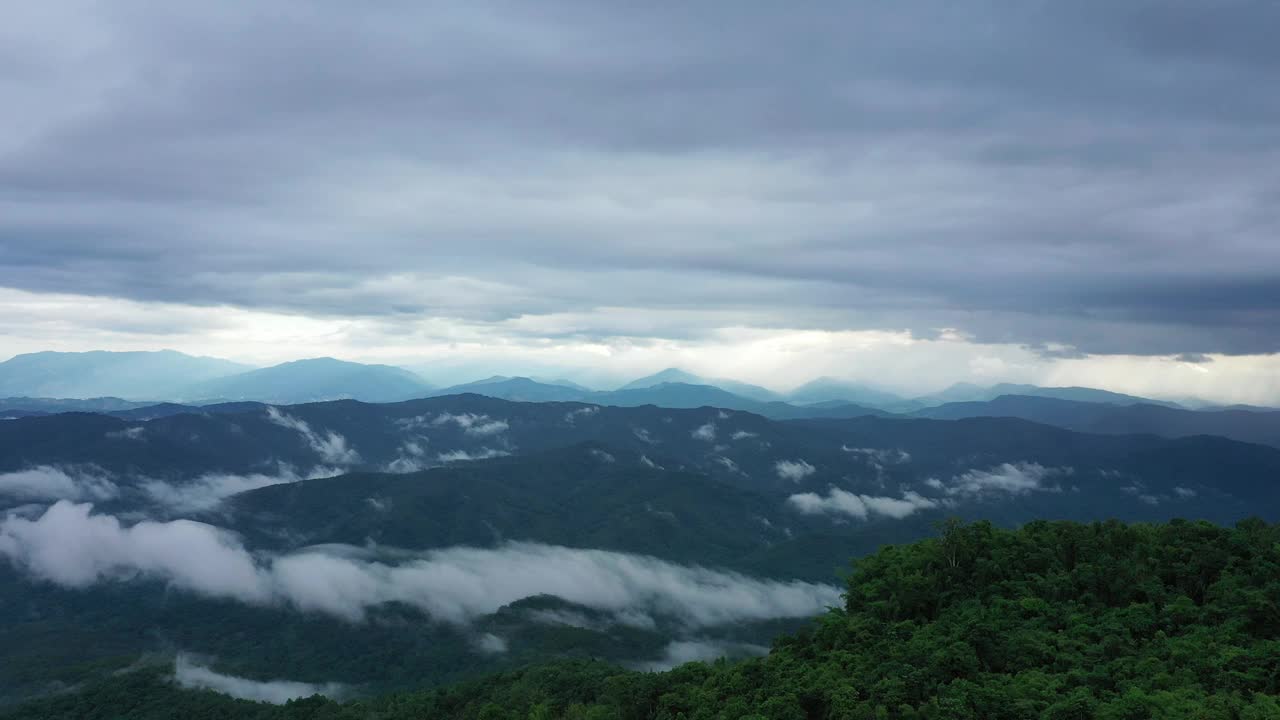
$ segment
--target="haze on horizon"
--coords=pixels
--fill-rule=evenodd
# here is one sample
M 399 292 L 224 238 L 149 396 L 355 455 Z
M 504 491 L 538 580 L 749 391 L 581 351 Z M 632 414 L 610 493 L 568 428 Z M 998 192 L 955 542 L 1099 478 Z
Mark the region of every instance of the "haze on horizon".
M 0 31 L 0 103 L 20 111 L 0 114 L 0 360 L 32 350 L 176 350 L 262 364 L 322 355 L 407 366 L 440 383 L 493 373 L 563 375 L 602 386 L 670 366 L 784 389 L 827 374 L 919 394 L 959 381 L 1084 385 L 1159 397 L 1280 405 L 1280 95 L 1266 91 L 1280 71 L 1280 6 L 1257 3 L 943 3 L 810 3 L 803 8 L 728 2 L 607 7 L 582 2 L 399 3 L 356 11 L 339 3 L 119 3 L 65 2 L 11 7 Z

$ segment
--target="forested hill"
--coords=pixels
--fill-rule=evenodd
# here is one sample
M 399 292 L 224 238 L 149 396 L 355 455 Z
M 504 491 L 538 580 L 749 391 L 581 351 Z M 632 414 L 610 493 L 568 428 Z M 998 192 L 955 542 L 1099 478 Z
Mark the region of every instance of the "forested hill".
M 947 526 L 937 538 L 884 549 L 857 562 L 849 578 L 845 605 L 817 619 L 804 633 L 779 639 L 768 656 L 736 663 L 689 664 L 664 673 L 633 672 L 587 661 L 544 665 L 438 690 L 340 703 L 318 698 L 272 707 L 174 687 L 156 667 L 124 674 L 80 692 L 29 704 L 2 716 L 8 720 L 128 718 L 338 718 L 392 720 L 403 718 L 733 718 L 891 718 L 941 720 L 1117 720 L 1140 719 L 1265 720 L 1280 716 L 1280 526 L 1249 520 L 1232 529 L 1181 521 L 1158 525 L 1034 521 L 1015 531 L 985 523 Z

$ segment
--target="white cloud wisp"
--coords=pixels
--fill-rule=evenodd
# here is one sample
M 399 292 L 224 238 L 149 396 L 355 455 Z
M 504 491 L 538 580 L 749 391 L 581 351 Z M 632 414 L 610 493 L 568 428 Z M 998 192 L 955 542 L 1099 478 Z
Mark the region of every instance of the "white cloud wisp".
M 82 588 L 101 582 L 146 578 L 209 597 L 228 598 L 259 605 L 282 605 L 356 622 L 363 620 L 369 611 L 389 603 L 404 603 L 440 621 L 463 624 L 522 598 L 545 594 L 619 617 L 670 617 L 690 628 L 775 618 L 809 616 L 839 602 L 839 589 L 828 585 L 758 579 L 727 571 L 677 565 L 656 558 L 609 551 L 576 549 L 532 543 L 511 543 L 494 548 L 455 547 L 425 552 L 393 564 L 375 551 L 336 545 L 266 558 L 255 557 L 234 536 L 214 526 L 190 521 L 142 522 L 126 527 L 114 516 L 92 514 L 90 505 L 59 501 L 37 519 L 10 517 L 0 522 L 0 555 L 35 577 L 67 587 Z
M 0 498 L 10 498 L 26 501 L 48 500 L 99 501 L 115 498 L 119 493 L 119 487 L 97 468 L 64 468 L 42 465 L 18 471 L 0 474 Z
M 260 681 L 219 673 L 185 654 L 179 654 L 175 660 L 174 679 L 181 687 L 216 691 L 239 699 L 276 704 L 283 704 L 289 701 L 319 695 L 339 699 L 347 694 L 347 687 L 338 683 L 317 684 L 284 680 Z
M 864 520 L 874 515 L 902 519 L 922 510 L 933 509 L 941 506 L 941 502 L 923 496 L 913 491 L 906 491 L 901 498 L 856 494 L 832 487 L 826 495 L 807 493 L 791 495 L 786 502 L 803 514 L 819 514 L 842 515 Z

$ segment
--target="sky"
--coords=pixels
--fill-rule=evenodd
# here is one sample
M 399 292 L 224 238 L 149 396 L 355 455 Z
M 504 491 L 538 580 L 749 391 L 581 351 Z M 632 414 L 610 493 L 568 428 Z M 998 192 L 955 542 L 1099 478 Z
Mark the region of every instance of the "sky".
M 0 357 L 37 350 L 174 349 L 261 364 L 318 355 L 403 364 L 441 381 L 496 372 L 561 373 L 602 383 L 673 365 L 783 388 L 826 374 L 922 393 L 958 381 L 1091 385 L 1159 396 L 1280 404 L 1280 94 L 1269 90 L 1280 71 L 1280 4 L 1242 1 L 907 2 L 529 2 L 225 3 L 56 2 L 9 7 L 0 39 L 0 249 Z

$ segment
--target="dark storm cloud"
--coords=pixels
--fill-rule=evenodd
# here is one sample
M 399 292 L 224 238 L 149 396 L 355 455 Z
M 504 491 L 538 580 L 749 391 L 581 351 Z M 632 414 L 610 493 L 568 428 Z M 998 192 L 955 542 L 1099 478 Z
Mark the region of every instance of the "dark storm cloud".
M 545 335 L 692 337 L 718 326 L 958 329 L 979 340 L 1023 343 L 1046 352 L 1231 353 L 1280 351 L 1280 95 L 1266 91 L 1280 66 L 1280 9 L 1264 3 L 812 3 L 799 10 L 768 2 L 613 5 L 565 3 L 394 3 L 356 10 L 345 4 L 56 4 L 12 13 L 0 35 L 0 98 L 11 111 L 0 122 L 0 285 L 29 290 L 335 315 L 448 317 L 481 323 L 580 312 L 579 323 L 511 331 Z

